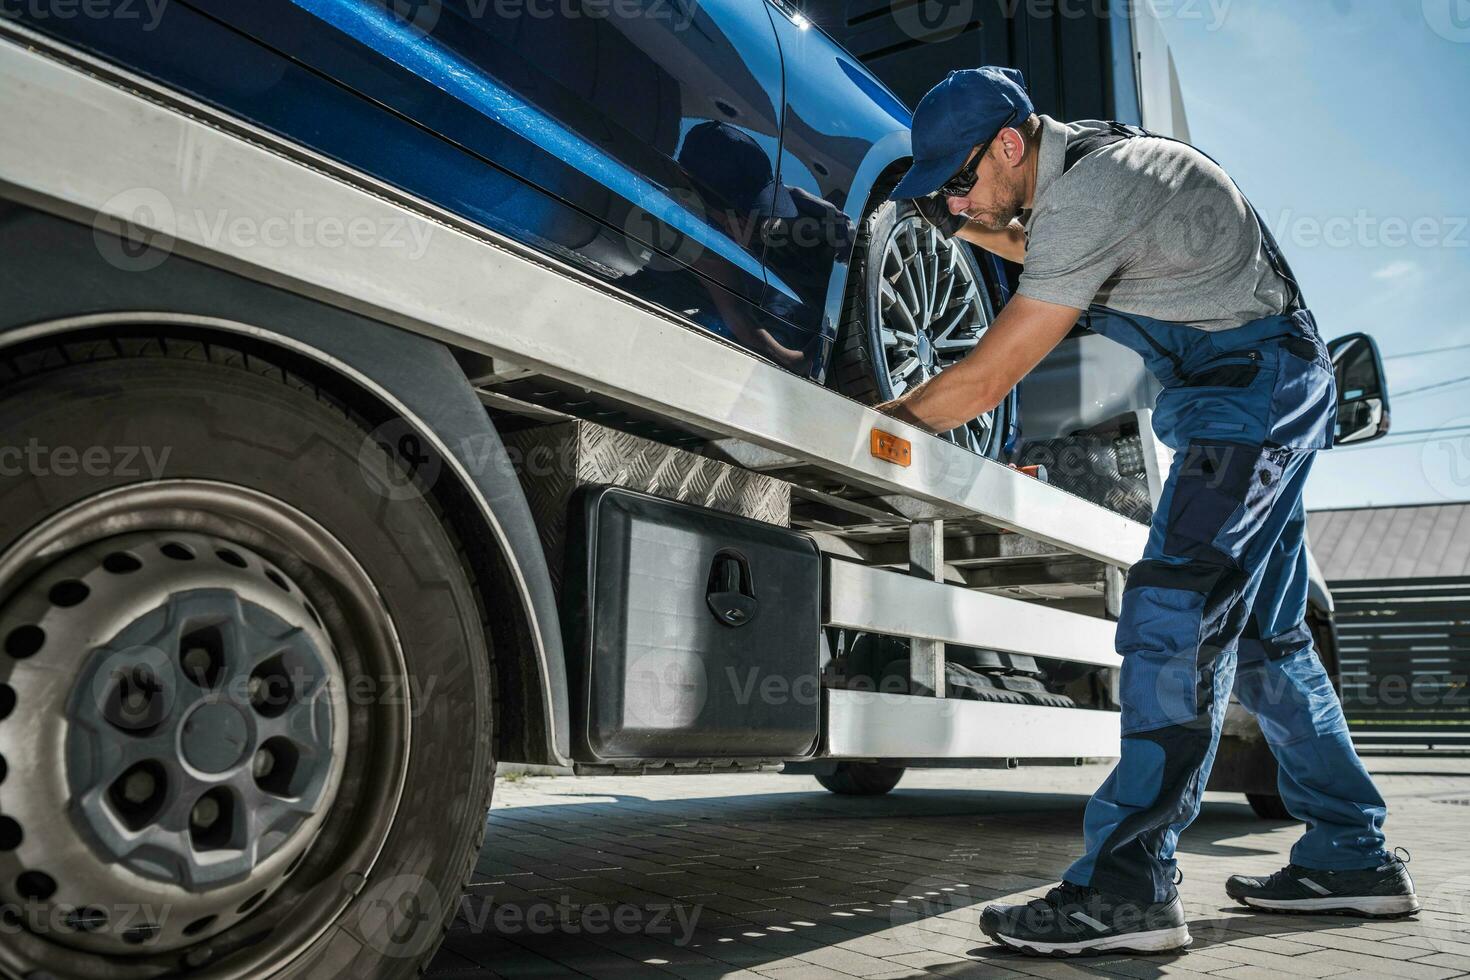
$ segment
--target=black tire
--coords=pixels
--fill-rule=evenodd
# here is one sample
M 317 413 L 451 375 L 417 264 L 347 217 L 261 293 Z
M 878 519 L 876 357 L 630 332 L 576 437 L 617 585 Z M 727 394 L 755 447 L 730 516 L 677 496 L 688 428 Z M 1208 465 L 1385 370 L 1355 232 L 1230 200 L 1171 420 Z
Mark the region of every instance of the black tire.
M 854 247 L 842 317 L 828 375 L 828 384 L 839 392 L 867 404 L 877 404 L 895 398 L 880 334 L 882 317 L 874 312 L 880 309 L 880 280 L 885 249 L 901 223 L 927 229 L 910 201 L 884 201 L 872 209 L 862 223 Z M 959 251 L 959 260 L 976 283 L 987 322 L 993 320 L 992 289 L 981 266 L 969 245 L 956 239 L 948 243 L 939 242 L 939 248 L 951 247 Z M 993 435 L 982 448 L 985 456 L 998 459 L 1004 448 L 1008 406 L 1005 401 L 994 411 Z
M 871 796 L 884 795 L 892 790 L 905 774 L 905 768 L 893 767 L 872 763 L 838 762 L 832 774 L 819 774 L 815 777 L 824 788 L 838 795 Z
M 1269 794 L 1247 793 L 1246 797 L 1249 804 L 1258 817 L 1268 820 L 1279 821 L 1293 821 L 1297 819 L 1287 809 L 1283 800 L 1279 795 Z
M 194 947 L 119 957 L 80 950 L 42 934 L 9 929 L 0 956 L 0 974 L 129 978 L 178 972 L 302 978 L 336 976 L 393 980 L 418 976 L 448 929 L 480 847 L 493 784 L 491 657 L 479 594 L 455 536 L 428 488 L 375 446 L 374 429 L 397 424 L 345 389 L 328 391 L 287 367 L 309 367 L 246 339 L 112 334 L 0 351 L 0 446 L 135 447 L 135 459 L 158 463 L 143 479 L 121 466 L 58 473 L 38 467 L 0 481 L 0 554 L 13 553 L 24 535 L 66 509 L 87 506 L 99 493 L 209 481 L 273 499 L 306 516 L 347 550 L 380 596 L 386 618 L 356 619 L 325 570 L 281 550 L 264 525 L 236 522 L 236 538 L 302 584 L 302 594 L 328 596 L 320 615 L 342 660 L 369 656 L 346 649 L 370 628 L 395 633 L 402 653 L 389 662 L 407 671 L 381 678 L 374 694 L 348 702 L 346 771 L 320 834 L 297 867 L 246 918 Z M 410 701 L 391 710 L 412 721 L 402 730 L 378 727 L 394 684 Z M 26 760 L 10 757 L 5 792 L 26 794 Z M 412 485 L 414 492 L 374 492 L 374 480 L 401 487 Z M 24 584 L 17 578 L 0 582 L 0 601 Z M 98 857 L 99 875 L 116 874 L 116 867 Z M 14 902 L 9 882 L 0 882 L 0 897 Z M 13 623 L 0 623 L 0 636 L 9 635 Z

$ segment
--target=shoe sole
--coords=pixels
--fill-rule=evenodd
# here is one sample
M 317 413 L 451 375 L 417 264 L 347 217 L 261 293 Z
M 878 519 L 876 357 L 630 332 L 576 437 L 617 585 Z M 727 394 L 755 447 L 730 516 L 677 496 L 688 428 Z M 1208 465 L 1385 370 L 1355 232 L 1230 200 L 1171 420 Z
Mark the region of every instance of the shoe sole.
M 1307 899 L 1285 900 L 1262 899 L 1247 896 L 1236 898 L 1239 903 L 1253 909 L 1276 912 L 1307 914 L 1333 914 L 1352 915 L 1367 918 L 1400 918 L 1417 913 L 1422 909 L 1414 894 L 1389 896 L 1361 896 L 1355 897 L 1333 896 Z
M 1184 949 L 1193 941 L 1186 925 L 1175 928 L 1110 936 L 1073 943 L 1043 943 L 1007 936 L 997 931 L 985 930 L 987 936 L 997 943 L 1032 956 L 1061 957 L 1083 956 L 1122 952 L 1150 955 L 1168 953 Z

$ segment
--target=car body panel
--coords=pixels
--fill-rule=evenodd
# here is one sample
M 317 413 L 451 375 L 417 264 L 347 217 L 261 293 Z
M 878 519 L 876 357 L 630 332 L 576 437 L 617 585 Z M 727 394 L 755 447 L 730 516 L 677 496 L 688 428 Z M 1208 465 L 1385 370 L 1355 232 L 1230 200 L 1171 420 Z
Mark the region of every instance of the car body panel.
M 177 0 L 155 18 L 45 17 L 26 7 L 0 12 L 548 253 L 808 377 L 822 378 L 840 316 L 851 238 L 877 178 L 908 155 L 908 109 L 822 32 L 801 29 L 784 13 L 752 0 L 643 0 L 645 17 L 560 6 L 552 17 L 525 10 L 513 17 L 487 0 Z M 826 228 L 812 245 L 794 248 L 770 219 L 796 213 L 792 201 Z M 794 134 L 783 144 L 783 119 Z
M 832 332 L 840 315 L 842 287 L 855 236 L 877 179 L 896 160 L 909 157 L 910 111 L 846 51 L 791 11 L 773 6 L 772 15 L 787 71 L 778 194 L 793 218 L 788 226 L 777 219 L 768 236 L 766 306 L 803 328 Z

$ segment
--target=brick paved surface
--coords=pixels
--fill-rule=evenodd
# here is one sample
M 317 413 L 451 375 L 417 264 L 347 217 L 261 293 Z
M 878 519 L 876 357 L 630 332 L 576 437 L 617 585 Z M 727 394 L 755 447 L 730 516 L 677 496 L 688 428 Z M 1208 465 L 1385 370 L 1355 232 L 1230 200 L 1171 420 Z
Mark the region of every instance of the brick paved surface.
M 1054 961 L 1026 959 L 989 945 L 976 923 L 985 903 L 1037 896 L 1056 880 L 1077 851 L 1085 797 L 1109 768 L 910 772 L 892 795 L 876 799 L 835 798 L 807 777 L 777 775 L 565 778 L 532 777 L 500 782 L 472 891 L 428 975 L 439 980 L 502 977 L 661 977 L 819 980 L 948 977 L 1216 977 L 1228 980 L 1387 977 L 1434 980 L 1470 974 L 1470 759 L 1378 758 L 1370 761 L 1391 806 L 1390 843 L 1409 848 L 1424 910 L 1415 920 L 1364 924 L 1344 918 L 1251 914 L 1231 905 L 1222 885 L 1229 872 L 1268 872 L 1284 864 L 1298 826 L 1258 820 L 1239 797 L 1213 793 L 1179 849 L 1194 945 L 1185 955 Z

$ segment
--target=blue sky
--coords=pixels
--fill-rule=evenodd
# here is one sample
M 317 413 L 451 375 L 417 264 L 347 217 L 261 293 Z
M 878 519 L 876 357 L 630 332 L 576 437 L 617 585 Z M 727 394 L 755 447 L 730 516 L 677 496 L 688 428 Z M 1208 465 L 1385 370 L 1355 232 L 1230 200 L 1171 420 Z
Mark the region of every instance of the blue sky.
M 1385 355 L 1391 393 L 1470 376 L 1470 85 L 1470 0 L 1212 0 L 1154 0 L 1178 66 L 1194 142 L 1222 162 L 1278 232 L 1326 339 L 1358 331 L 1373 333 Z M 1308 508 L 1470 500 L 1470 383 L 1393 400 L 1394 432 L 1438 432 L 1386 438 L 1370 447 L 1337 449 L 1319 456 L 1307 493 Z M 1415 357 L 1393 356 L 1462 344 L 1462 349 Z

